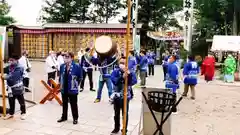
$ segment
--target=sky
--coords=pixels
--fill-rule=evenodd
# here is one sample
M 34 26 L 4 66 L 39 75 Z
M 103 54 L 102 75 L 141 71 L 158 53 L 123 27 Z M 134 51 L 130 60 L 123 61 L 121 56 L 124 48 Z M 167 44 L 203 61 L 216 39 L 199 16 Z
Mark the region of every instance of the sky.
M 11 7 L 11 9 L 9 15 L 13 17 L 14 17 L 17 22 L 16 24 L 27 26 L 36 26 L 41 24 L 37 23 L 37 19 L 40 15 L 41 8 L 44 3 L 44 0 L 6 0 Z M 126 14 L 126 10 L 122 10 L 120 15 L 119 15 L 115 18 L 109 21 L 111 22 L 108 23 L 118 23 L 118 20 L 122 18 L 120 17 Z M 177 17 L 180 22 L 181 22 L 179 17 Z
M 41 8 L 42 3 L 43 5 L 43 0 L 6 0 L 11 7 L 11 10 L 9 14 L 10 16 L 14 17 L 18 24 L 29 26 L 33 26 L 37 25 L 37 19 L 39 16 L 39 15 Z
M 28 26 L 33 26 L 40 25 L 37 23 L 37 19 L 40 15 L 41 8 L 44 3 L 44 0 L 6 0 L 11 7 L 11 10 L 9 14 L 10 16 L 14 17 L 17 22 L 17 24 Z M 118 15 L 120 16 L 113 20 L 111 20 L 111 23 L 118 23 L 118 21 L 121 17 L 121 15 Z M 124 11 L 120 14 L 125 14 Z

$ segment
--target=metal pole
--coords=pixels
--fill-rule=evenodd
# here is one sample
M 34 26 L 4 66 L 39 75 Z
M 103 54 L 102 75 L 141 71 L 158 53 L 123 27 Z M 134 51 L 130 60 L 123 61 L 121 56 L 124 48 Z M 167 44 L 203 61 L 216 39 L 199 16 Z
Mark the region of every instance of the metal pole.
M 131 17 L 130 19 L 131 11 L 131 0 L 126 1 L 128 2 L 128 11 L 127 26 L 126 44 L 126 59 L 125 68 L 129 69 L 128 68 L 128 64 L 129 48 L 129 43 L 130 33 L 130 29 Z M 123 114 L 124 112 L 123 119 L 123 128 L 122 135 L 126 135 L 126 126 L 127 110 L 127 98 L 128 82 L 128 78 L 127 76 L 123 79 L 125 80 L 124 83 L 125 81 L 124 88 L 124 93 L 123 98 L 124 102 L 123 107 Z M 125 71 L 125 74 L 127 74 L 126 72 L 128 71 Z

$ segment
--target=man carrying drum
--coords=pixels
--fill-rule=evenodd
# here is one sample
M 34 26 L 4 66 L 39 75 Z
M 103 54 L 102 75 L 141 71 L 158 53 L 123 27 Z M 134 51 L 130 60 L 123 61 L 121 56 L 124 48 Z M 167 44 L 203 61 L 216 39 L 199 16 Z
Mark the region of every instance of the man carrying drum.
M 101 101 L 102 91 L 104 84 L 106 83 L 108 91 L 108 93 L 109 99 L 112 94 L 112 90 L 113 88 L 111 80 L 111 73 L 113 69 L 113 64 L 117 59 L 117 45 L 114 43 L 113 43 L 111 38 L 107 36 L 101 36 L 97 38 L 95 44 L 95 48 L 92 49 L 90 53 L 90 59 L 93 59 L 94 49 L 98 55 L 98 57 L 94 59 L 95 63 L 93 64 L 97 64 L 99 66 L 99 70 L 100 72 L 98 84 L 97 97 L 94 102 L 95 103 L 97 103 Z

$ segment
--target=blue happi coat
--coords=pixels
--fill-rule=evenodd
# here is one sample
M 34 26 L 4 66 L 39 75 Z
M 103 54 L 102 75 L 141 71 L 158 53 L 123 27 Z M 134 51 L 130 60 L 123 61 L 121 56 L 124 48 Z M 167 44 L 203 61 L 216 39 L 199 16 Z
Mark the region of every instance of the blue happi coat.
M 138 66 L 140 62 L 140 56 L 137 52 L 135 55 L 135 56 L 137 64 Z
M 130 56 L 128 59 L 128 68 L 131 72 L 135 72 L 136 70 L 137 62 L 135 57 L 134 56 Z
M 187 62 L 184 66 L 183 72 L 184 78 L 184 82 L 185 84 L 196 85 L 197 83 L 197 79 L 199 72 L 199 67 L 197 63 L 197 62 L 194 61 L 191 61 Z
M 104 81 L 102 80 L 107 79 L 111 77 L 111 73 L 114 67 L 112 65 L 110 66 L 106 66 L 114 62 L 115 58 L 116 57 L 110 57 L 112 58 L 107 58 L 102 61 L 101 62 L 99 58 L 97 58 L 94 60 L 96 63 L 100 68 L 99 67 L 100 77 L 100 81 Z
M 119 68 L 115 68 L 112 73 L 111 76 L 111 80 L 114 86 L 114 88 L 113 92 L 115 93 L 119 93 L 121 99 L 123 99 L 124 83 L 123 73 L 125 73 Z M 137 83 L 137 79 L 135 73 L 130 71 L 130 73 L 128 75 L 128 90 L 127 94 L 128 92 L 127 96 L 129 100 L 132 96 L 130 93 L 131 89 L 131 87 Z
M 4 68 L 4 73 L 8 74 L 7 75 L 6 78 L 5 78 L 7 82 L 7 86 L 10 87 L 11 87 L 11 93 L 14 95 L 19 95 L 23 94 L 24 90 L 23 82 L 23 78 L 24 68 L 22 67 L 17 63 L 18 64 L 11 65 Z
M 140 58 L 139 67 L 140 71 L 147 71 L 148 64 L 148 60 L 146 56 L 140 56 Z
M 149 65 L 153 65 L 155 62 L 155 60 L 156 56 L 154 52 L 151 52 L 147 54 L 148 62 Z
M 168 56 L 164 56 L 163 62 L 162 66 L 165 67 L 167 67 L 168 63 L 168 60 L 170 56 L 166 55 Z
M 67 90 L 63 89 L 65 88 L 64 86 L 65 80 L 66 64 L 62 64 L 60 67 L 60 73 L 61 91 L 63 94 L 66 90 L 69 94 L 78 94 L 79 90 L 78 88 L 79 84 L 82 79 L 82 71 L 81 67 L 74 62 L 72 62 L 70 66 L 69 72 L 68 75 L 68 79 L 67 77 L 68 81 L 67 80 L 68 84 L 68 88 Z
M 179 87 L 179 81 L 178 83 L 179 75 L 179 69 L 177 64 L 176 61 L 172 63 L 170 63 L 168 64 L 167 71 L 166 80 L 165 87 L 171 89 L 173 93 L 176 93 L 176 91 Z
M 94 71 L 93 70 L 92 64 L 91 66 L 89 63 L 89 62 L 94 61 L 94 58 L 91 58 L 90 61 L 88 61 L 86 60 L 87 56 L 85 55 L 83 55 L 80 62 L 80 65 L 83 70 L 83 71 L 88 72 Z

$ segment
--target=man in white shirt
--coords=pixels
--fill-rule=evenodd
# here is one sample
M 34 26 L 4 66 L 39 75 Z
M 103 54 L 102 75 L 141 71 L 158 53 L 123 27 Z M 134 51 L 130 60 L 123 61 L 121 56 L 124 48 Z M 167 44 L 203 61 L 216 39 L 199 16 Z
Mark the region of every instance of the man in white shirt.
M 18 60 L 20 65 L 22 66 L 24 70 L 23 79 L 23 83 L 25 91 L 26 92 L 31 92 L 29 89 L 29 83 L 30 81 L 28 72 L 29 74 L 31 67 L 31 65 L 27 57 L 28 57 L 28 53 L 25 49 L 25 51 L 23 51 L 21 58 Z
M 56 58 L 56 55 L 54 51 L 50 51 L 49 54 L 49 56 L 47 57 L 45 62 L 46 66 L 46 71 L 48 75 L 48 84 L 50 84 L 49 81 L 50 79 L 54 79 L 54 81 L 56 77 L 56 73 L 58 65 Z
M 63 58 L 64 54 L 64 53 L 60 51 L 58 54 L 57 58 L 58 68 L 57 66 L 58 71 L 60 71 L 60 67 L 63 63 L 64 65 L 64 56 Z
M 97 54 L 98 53 L 94 52 L 93 56 L 96 61 L 98 56 Z M 94 66 L 96 72 L 97 69 L 97 65 L 98 66 L 95 61 L 94 64 L 95 68 Z
M 83 49 L 79 49 L 81 50 L 78 52 L 78 58 L 79 64 L 81 61 L 81 59 L 84 54 L 84 53 Z

